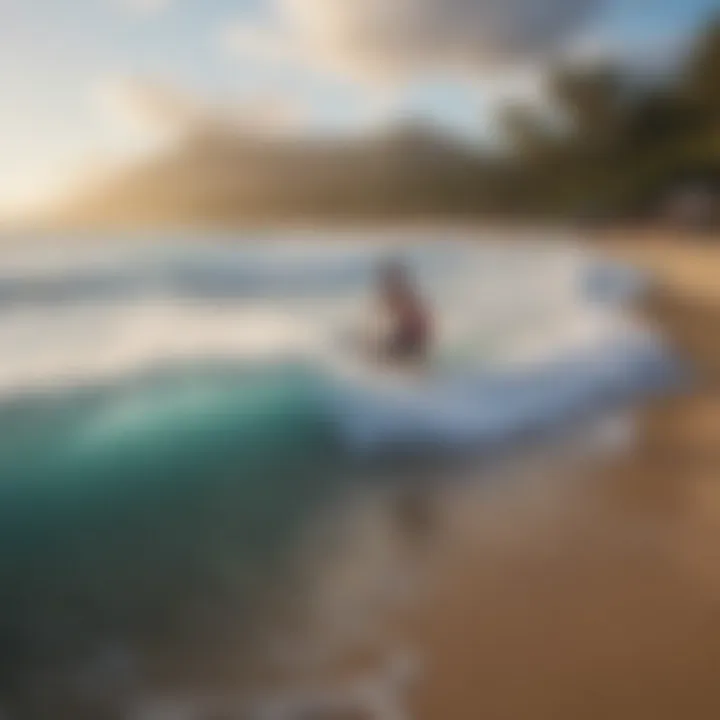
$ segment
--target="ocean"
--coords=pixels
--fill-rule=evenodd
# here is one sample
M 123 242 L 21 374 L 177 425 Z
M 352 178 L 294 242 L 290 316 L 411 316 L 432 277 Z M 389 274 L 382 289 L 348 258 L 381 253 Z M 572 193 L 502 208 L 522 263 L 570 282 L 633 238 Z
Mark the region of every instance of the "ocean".
M 376 566 L 387 555 L 382 522 L 417 477 L 440 483 L 461 458 L 465 466 L 558 438 L 669 386 L 677 368 L 662 339 L 632 314 L 647 279 L 598 257 L 571 237 L 501 238 L 446 232 L 441 239 L 397 232 L 359 233 L 247 233 L 234 238 L 180 236 L 144 243 L 101 238 L 81 246 L 50 238 L 32 249 L 9 248 L 0 255 L 0 704 L 10 717 L 87 717 L 110 717 L 139 693 L 225 687 L 243 688 L 276 677 L 288 656 L 310 657 L 307 614 L 318 609 L 314 589 L 322 585 L 334 597 L 358 544 L 351 538 L 372 538 Z M 369 302 L 377 266 L 389 258 L 402 260 L 416 278 L 437 320 L 437 344 L 422 374 L 390 371 L 360 359 L 353 338 L 375 322 Z M 364 601 L 348 589 L 357 619 Z M 335 617 L 326 604 L 319 620 Z

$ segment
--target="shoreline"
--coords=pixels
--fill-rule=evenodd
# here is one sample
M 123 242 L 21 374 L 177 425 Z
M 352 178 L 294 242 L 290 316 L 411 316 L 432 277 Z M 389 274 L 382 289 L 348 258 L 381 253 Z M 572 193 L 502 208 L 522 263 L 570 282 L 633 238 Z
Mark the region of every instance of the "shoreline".
M 720 661 L 720 378 L 720 296 L 713 278 L 720 277 L 720 247 L 698 242 L 614 234 L 588 243 L 588 249 L 648 271 L 656 281 L 636 311 L 659 329 L 695 374 L 692 386 L 648 402 L 609 425 L 609 438 L 584 450 L 582 425 L 563 435 L 556 452 L 544 445 L 508 452 L 496 466 L 476 463 L 453 470 L 415 469 L 392 484 L 363 485 L 328 510 L 328 528 L 310 526 L 309 545 L 299 554 L 310 564 L 291 589 L 283 579 L 268 597 L 268 637 L 258 635 L 259 667 L 238 648 L 223 646 L 214 617 L 203 615 L 206 598 L 188 606 L 208 634 L 197 637 L 199 664 L 186 667 L 164 648 L 148 646 L 147 691 L 172 686 L 178 675 L 230 693 L 266 687 L 258 702 L 287 702 L 312 714 L 329 699 L 363 705 L 368 685 L 378 688 L 394 710 L 350 711 L 350 717 L 380 720 L 406 708 L 414 720 L 608 720 L 667 720 L 720 717 L 720 690 L 716 690 L 716 660 Z M 116 557 L 107 577 L 135 577 L 134 560 L 125 570 Z M 227 609 L 225 635 L 232 629 L 237 609 L 234 602 Z M 232 712 L 248 703 L 248 696 L 228 700 Z M 243 525 L 234 510 L 231 523 Z M 290 484 L 299 488 L 296 470 Z
M 463 513 L 444 542 L 440 562 L 432 569 L 431 598 L 417 620 L 417 630 L 429 668 L 414 696 L 414 709 L 419 720 L 495 720 L 605 720 L 671 720 L 720 716 L 720 697 L 715 670 L 720 654 L 720 430 L 720 285 L 720 246 L 691 241 L 614 236 L 597 240 L 594 248 L 652 273 L 657 284 L 640 309 L 660 329 L 695 372 L 697 381 L 685 392 L 651 402 L 640 409 L 638 443 L 624 453 L 556 478 L 550 486 L 531 483 L 477 502 L 462 498 Z

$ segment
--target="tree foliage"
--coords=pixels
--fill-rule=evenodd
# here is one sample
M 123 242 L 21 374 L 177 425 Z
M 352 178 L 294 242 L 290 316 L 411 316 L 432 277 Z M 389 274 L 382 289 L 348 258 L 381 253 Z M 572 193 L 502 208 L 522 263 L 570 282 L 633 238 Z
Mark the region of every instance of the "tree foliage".
M 512 160 L 519 174 L 527 174 L 526 182 L 518 184 L 517 209 L 542 207 L 548 210 L 567 212 L 599 212 L 611 215 L 646 212 L 667 193 L 685 183 L 702 183 L 717 194 L 720 181 L 720 24 L 719 20 L 710 24 L 677 70 L 666 75 L 663 81 L 643 82 L 618 68 L 604 67 L 582 71 L 558 69 L 552 82 L 551 101 L 558 114 L 559 132 L 548 133 L 548 119 L 528 109 L 515 108 L 505 117 L 513 151 Z

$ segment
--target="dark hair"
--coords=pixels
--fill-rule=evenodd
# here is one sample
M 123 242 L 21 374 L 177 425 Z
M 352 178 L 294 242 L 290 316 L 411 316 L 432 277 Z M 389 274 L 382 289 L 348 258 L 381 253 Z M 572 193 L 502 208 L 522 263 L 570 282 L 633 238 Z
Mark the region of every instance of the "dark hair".
M 409 274 L 407 267 L 400 259 L 392 258 L 382 261 L 378 268 L 378 275 L 382 280 L 387 281 L 406 280 Z

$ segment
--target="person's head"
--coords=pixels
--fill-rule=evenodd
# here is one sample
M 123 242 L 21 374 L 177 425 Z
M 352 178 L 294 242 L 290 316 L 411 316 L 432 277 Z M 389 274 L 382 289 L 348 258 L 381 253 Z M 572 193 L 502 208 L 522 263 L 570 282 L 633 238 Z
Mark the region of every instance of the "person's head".
M 381 265 L 378 272 L 378 283 L 380 292 L 384 297 L 391 298 L 396 298 L 412 294 L 412 283 L 408 272 L 406 268 L 400 261 L 394 260 L 390 260 Z

